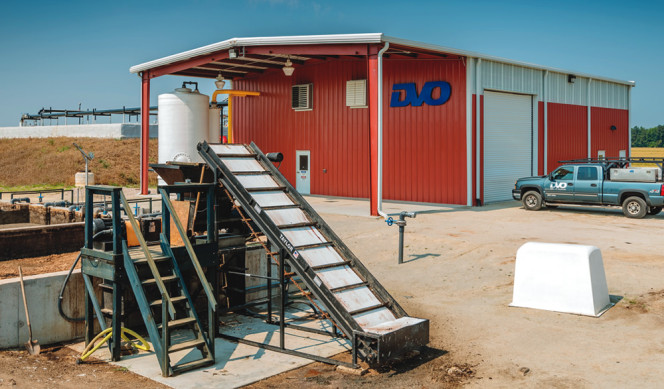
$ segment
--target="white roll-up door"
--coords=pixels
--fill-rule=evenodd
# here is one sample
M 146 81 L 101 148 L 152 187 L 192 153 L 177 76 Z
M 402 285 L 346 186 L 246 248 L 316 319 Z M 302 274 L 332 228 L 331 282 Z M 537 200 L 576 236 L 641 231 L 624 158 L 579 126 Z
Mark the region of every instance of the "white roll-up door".
M 484 97 L 484 203 L 503 201 L 511 199 L 511 191 L 517 178 L 533 175 L 533 129 L 532 96 L 485 91 Z

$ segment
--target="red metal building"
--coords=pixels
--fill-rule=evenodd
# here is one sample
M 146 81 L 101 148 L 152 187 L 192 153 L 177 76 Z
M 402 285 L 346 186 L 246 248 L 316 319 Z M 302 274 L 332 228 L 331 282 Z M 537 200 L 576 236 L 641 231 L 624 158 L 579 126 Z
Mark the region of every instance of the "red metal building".
M 562 70 L 390 37 L 380 34 L 349 34 L 341 35 L 246 38 L 232 39 L 132 67 L 129 71 L 141 74 L 143 81 L 143 107 L 149 107 L 149 85 L 152 78 L 164 75 L 233 79 L 233 90 L 260 91 L 260 97 L 238 99 L 233 105 L 233 143 L 255 142 L 262 150 L 281 151 L 286 157 L 281 169 L 292 184 L 306 193 L 371 199 L 371 214 L 379 214 L 383 199 L 435 203 L 477 205 L 510 199 L 514 180 L 519 177 L 546 173 L 553 170 L 561 159 L 629 156 L 629 124 L 630 90 L 634 83 Z M 147 137 L 143 139 L 142 190 L 147 191 L 146 169 Z M 283 68 L 292 66 L 294 70 L 289 77 Z

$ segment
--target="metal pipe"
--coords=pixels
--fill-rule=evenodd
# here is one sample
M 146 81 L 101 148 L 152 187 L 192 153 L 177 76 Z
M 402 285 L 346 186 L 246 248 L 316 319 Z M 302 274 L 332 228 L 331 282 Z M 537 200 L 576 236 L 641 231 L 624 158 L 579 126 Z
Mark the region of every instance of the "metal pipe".
M 51 207 L 67 207 L 71 204 L 67 201 L 60 201 L 58 202 L 49 202 L 44 204 L 45 209 L 46 208 Z
M 30 198 L 26 197 L 22 198 L 13 198 L 10 200 L 10 204 L 14 204 L 22 202 L 30 203 L 31 202 Z
M 590 93 L 592 82 L 592 78 L 588 78 L 587 89 L 587 143 L 588 141 L 587 148 L 587 158 L 592 158 L 592 148 L 591 127 L 591 103 L 590 99 L 591 93 Z
M 480 108 L 481 98 L 481 67 L 482 59 L 478 57 L 475 69 L 476 105 L 476 162 L 475 160 L 476 166 L 476 205 L 480 205 L 481 193 L 481 174 L 482 166 L 480 166 L 482 148 L 481 147 L 481 112 Z
M 384 47 L 378 52 L 377 59 L 377 76 L 378 80 L 377 85 L 378 94 L 377 99 L 377 105 L 378 113 L 377 117 L 378 137 L 378 145 L 377 184 L 377 211 L 379 215 L 386 219 L 388 218 L 387 214 L 382 209 L 382 195 L 383 173 L 383 62 L 382 64 L 383 54 L 389 49 L 389 42 L 386 42 Z
M 547 163 L 548 155 L 548 98 L 548 70 L 545 70 L 543 77 L 543 92 L 544 124 L 544 135 L 543 133 L 544 140 L 543 169 L 544 174 L 548 174 L 548 161 Z

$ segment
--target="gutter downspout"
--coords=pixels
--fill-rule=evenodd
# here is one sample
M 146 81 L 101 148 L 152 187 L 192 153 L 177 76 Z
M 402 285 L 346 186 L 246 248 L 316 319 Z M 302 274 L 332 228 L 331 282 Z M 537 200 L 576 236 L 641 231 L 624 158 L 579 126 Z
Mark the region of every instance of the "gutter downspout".
M 378 112 L 377 116 L 378 136 L 378 151 L 377 180 L 378 181 L 377 188 L 377 211 L 379 215 L 386 219 L 389 217 L 382 209 L 382 196 L 383 174 L 383 68 L 382 57 L 389 47 L 389 42 L 386 42 L 384 47 L 378 52 L 377 59 L 378 72 L 377 76 L 378 80 L 377 87 L 378 94 L 377 98 Z
M 548 77 L 549 71 L 545 70 L 543 77 L 543 96 L 544 124 L 543 135 L 544 139 L 543 142 L 544 146 L 543 159 L 543 173 L 548 175 Z
M 591 93 L 590 93 L 592 82 L 592 78 L 588 78 L 587 93 L 587 140 L 588 144 L 587 149 L 587 158 L 592 158 L 592 154 L 591 141 L 592 141 L 591 134 L 591 103 L 590 99 Z
M 476 205 L 480 207 L 481 189 L 481 171 L 483 167 L 481 165 L 481 127 L 482 123 L 480 122 L 481 116 L 481 93 L 482 89 L 481 84 L 481 70 L 482 58 L 478 58 L 475 68 L 476 106 L 476 162 L 475 160 L 476 166 Z

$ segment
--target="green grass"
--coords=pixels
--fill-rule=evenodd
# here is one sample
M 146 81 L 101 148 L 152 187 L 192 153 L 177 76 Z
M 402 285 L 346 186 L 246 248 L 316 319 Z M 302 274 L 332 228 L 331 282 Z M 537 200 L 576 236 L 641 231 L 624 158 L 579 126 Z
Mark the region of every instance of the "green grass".
M 62 189 L 66 190 L 75 188 L 75 186 L 65 186 L 64 184 L 48 185 L 38 184 L 33 185 L 13 186 L 0 186 L 0 191 L 3 192 L 31 191 L 43 190 Z

